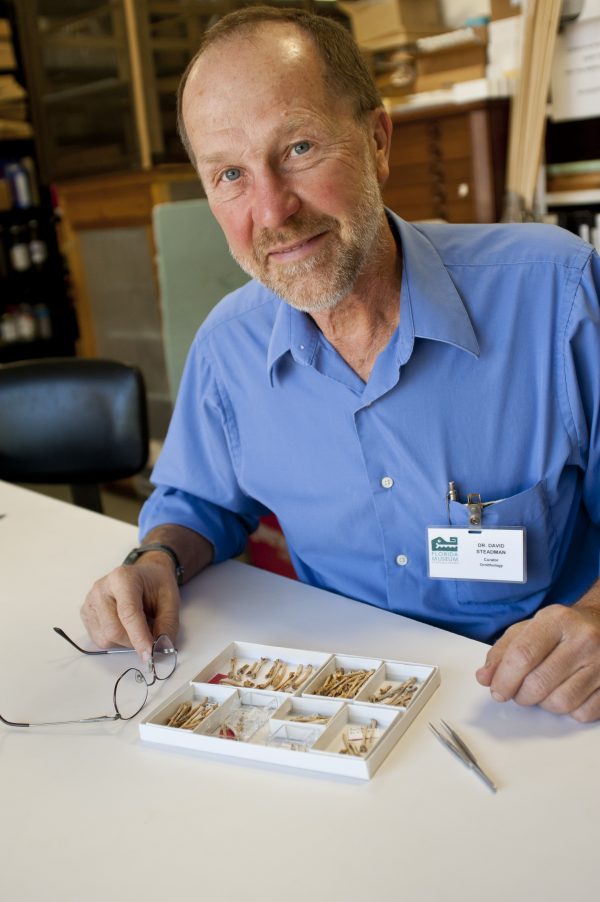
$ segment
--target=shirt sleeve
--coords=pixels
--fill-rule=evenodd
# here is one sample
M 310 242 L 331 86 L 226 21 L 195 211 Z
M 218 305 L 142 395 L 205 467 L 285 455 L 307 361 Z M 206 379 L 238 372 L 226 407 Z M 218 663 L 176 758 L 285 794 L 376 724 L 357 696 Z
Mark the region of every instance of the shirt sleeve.
M 591 518 L 596 524 L 600 524 L 600 259 L 594 251 L 589 256 L 576 289 L 566 331 L 565 375 L 570 418 L 576 434 L 579 452 L 579 465 L 583 472 L 583 501 Z
M 243 552 L 249 534 L 257 528 L 259 517 L 268 512 L 264 506 L 241 491 L 236 473 L 240 452 L 234 415 L 208 355 L 206 344 L 197 336 L 187 359 L 173 414 L 163 448 L 151 476 L 155 489 L 142 508 L 139 526 L 142 539 L 153 527 L 166 524 L 177 524 L 196 531 L 210 541 L 214 547 L 214 561 L 219 562 Z

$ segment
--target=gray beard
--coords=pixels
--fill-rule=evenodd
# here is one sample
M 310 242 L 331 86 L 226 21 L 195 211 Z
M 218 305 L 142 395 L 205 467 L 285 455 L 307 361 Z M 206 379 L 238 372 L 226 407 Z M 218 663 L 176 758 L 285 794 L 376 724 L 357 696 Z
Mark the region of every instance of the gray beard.
M 373 177 L 365 182 L 363 197 L 352 220 L 347 227 L 347 234 L 342 245 L 337 221 L 330 217 L 309 217 L 298 223 L 293 223 L 285 233 L 264 233 L 259 238 L 251 259 L 238 257 L 229 249 L 237 263 L 249 275 L 257 280 L 288 304 L 301 312 L 320 313 L 331 311 L 351 292 L 359 276 L 375 247 L 385 215 L 379 186 Z M 310 233 L 312 228 L 319 230 L 322 225 L 336 233 L 337 240 L 333 253 L 325 250 L 308 259 L 287 265 L 279 277 L 272 277 L 262 263 L 268 248 Z M 327 253 L 333 256 L 334 270 L 327 273 Z M 299 290 L 294 290 L 297 281 Z M 315 285 L 310 283 L 311 275 Z

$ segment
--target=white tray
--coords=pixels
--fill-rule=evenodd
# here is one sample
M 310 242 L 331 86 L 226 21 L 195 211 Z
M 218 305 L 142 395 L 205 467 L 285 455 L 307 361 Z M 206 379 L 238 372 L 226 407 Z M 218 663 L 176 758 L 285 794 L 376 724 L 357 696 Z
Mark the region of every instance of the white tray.
M 435 666 L 247 643 L 237 641 L 232 643 L 190 681 L 175 692 L 139 725 L 140 737 L 147 742 L 190 749 L 207 754 L 250 760 L 369 780 L 440 683 L 439 669 Z M 333 698 L 318 694 L 328 676 L 337 667 L 352 670 L 372 670 L 373 674 L 353 698 Z M 180 703 L 206 699 L 217 707 L 193 730 L 166 726 Z M 381 687 L 400 683 L 410 677 L 416 677 L 417 688 L 406 708 L 372 700 Z M 269 667 L 277 658 L 287 666 L 283 676 L 276 686 L 266 686 Z M 249 669 L 262 658 L 269 659 L 261 668 L 258 679 L 249 679 L 246 672 L 238 677 L 240 668 Z M 325 723 L 299 722 L 294 718 L 315 715 L 328 719 Z M 351 744 L 357 755 L 348 754 L 344 736 Z M 249 724 L 250 734 L 246 735 L 242 729 Z

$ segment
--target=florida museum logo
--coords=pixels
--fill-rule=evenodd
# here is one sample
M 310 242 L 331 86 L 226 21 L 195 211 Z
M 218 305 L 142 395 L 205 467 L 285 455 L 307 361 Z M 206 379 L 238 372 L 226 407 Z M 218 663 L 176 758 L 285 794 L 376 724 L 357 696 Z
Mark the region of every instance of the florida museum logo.
M 458 563 L 458 537 L 452 537 L 446 538 L 441 536 L 437 536 L 431 540 L 431 562 Z

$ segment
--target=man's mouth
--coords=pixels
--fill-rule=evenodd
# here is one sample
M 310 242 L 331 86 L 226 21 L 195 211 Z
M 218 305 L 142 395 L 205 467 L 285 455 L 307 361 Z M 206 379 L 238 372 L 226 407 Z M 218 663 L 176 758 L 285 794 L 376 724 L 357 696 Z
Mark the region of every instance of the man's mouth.
M 293 262 L 303 258 L 314 251 L 327 233 L 321 232 L 313 236 L 285 245 L 270 249 L 265 256 L 275 262 Z

